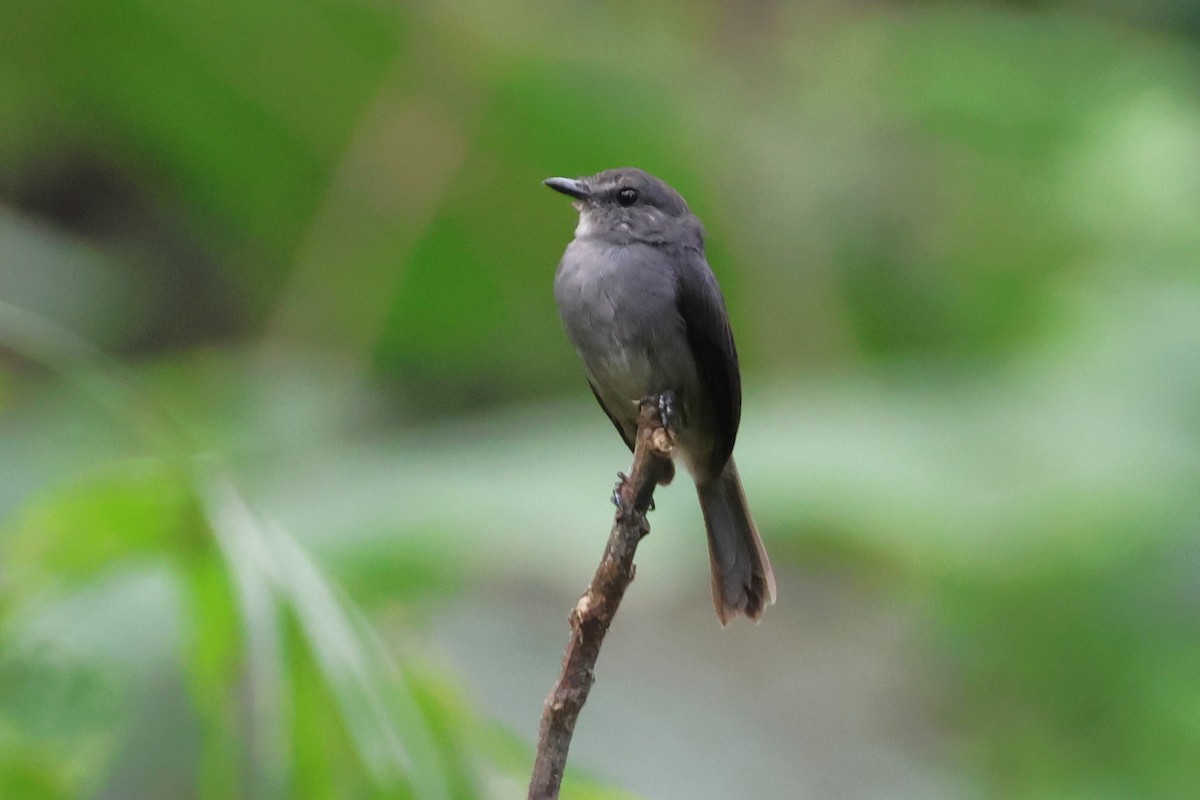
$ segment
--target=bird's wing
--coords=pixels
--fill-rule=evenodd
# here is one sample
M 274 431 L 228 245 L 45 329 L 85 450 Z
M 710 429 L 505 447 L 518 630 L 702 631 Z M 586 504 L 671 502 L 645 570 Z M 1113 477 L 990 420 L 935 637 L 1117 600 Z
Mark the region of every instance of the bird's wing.
M 622 425 L 605 404 L 590 377 L 588 383 L 597 401 L 600 405 L 631 451 L 634 450 L 634 442 L 632 436 Z
M 687 339 L 702 382 L 712 399 L 717 427 L 717 443 L 711 459 L 714 472 L 722 469 L 732 453 L 740 420 L 741 402 L 741 387 L 738 360 L 725 306 L 717 280 L 701 253 L 688 249 L 686 259 L 677 273 L 677 306 L 685 325 Z

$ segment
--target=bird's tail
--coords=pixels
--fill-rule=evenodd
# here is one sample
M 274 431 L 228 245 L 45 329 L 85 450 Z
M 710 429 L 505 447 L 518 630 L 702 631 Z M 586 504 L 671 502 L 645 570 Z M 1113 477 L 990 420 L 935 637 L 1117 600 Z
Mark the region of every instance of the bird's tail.
M 712 577 L 712 591 L 717 614 L 723 626 L 739 613 L 757 621 L 766 606 L 772 604 L 775 598 L 775 581 L 770 563 L 761 540 L 751 519 L 735 462 L 731 459 L 717 478 L 702 485 L 697 482 L 697 490 L 708 536 Z

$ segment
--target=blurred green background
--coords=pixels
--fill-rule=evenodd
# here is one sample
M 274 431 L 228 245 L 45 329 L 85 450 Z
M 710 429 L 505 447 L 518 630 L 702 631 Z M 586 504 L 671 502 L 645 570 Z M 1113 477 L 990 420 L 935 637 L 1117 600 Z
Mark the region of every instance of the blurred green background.
M 557 674 L 570 610 L 600 554 L 611 517 L 608 492 L 629 456 L 592 399 L 558 323 L 549 284 L 575 214 L 541 179 L 636 164 L 675 184 L 704 221 L 737 336 L 746 389 L 738 465 L 779 576 L 779 602 L 760 626 L 716 627 L 699 513 L 686 481 L 661 491 L 635 583 L 607 643 L 574 743 L 567 797 L 1180 798 L 1200 795 L 1200 9 L 1180 0 L 1080 3 L 483 2 L 6 0 L 0 10 L 0 798 L 523 798 L 542 701 Z

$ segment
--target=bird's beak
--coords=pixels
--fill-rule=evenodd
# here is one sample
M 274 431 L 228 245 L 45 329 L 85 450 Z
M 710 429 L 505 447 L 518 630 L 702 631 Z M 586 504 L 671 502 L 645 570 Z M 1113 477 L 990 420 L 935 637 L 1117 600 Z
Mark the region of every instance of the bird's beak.
M 578 180 L 560 177 L 553 177 L 545 180 L 544 184 L 559 192 L 578 199 L 587 199 L 592 194 L 585 184 Z

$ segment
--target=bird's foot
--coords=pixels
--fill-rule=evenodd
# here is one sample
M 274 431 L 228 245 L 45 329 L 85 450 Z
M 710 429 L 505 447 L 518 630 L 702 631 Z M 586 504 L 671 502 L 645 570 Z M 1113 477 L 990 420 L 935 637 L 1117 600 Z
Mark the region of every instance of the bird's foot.
M 674 391 L 667 390 L 655 395 L 647 396 L 640 401 L 643 406 L 649 405 L 657 408 L 659 420 L 662 427 L 669 435 L 674 436 L 675 432 L 679 428 L 680 416 Z
M 624 510 L 623 490 L 629 478 L 622 472 L 617 472 L 618 480 L 613 490 L 611 498 L 612 503 L 620 510 Z
M 673 436 L 675 430 L 678 426 L 678 420 L 675 396 L 673 392 L 669 391 L 663 391 L 658 397 L 658 408 L 661 422 L 667 433 Z
M 618 480 L 613 490 L 611 498 L 612 503 L 622 515 L 626 514 L 633 508 L 626 504 L 624 493 L 623 491 L 628 482 L 628 476 L 622 472 L 617 472 Z M 655 504 L 652 498 L 646 511 L 651 511 L 655 510 Z

